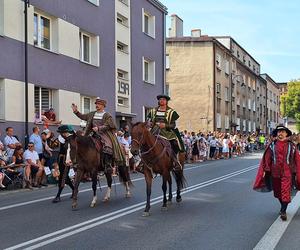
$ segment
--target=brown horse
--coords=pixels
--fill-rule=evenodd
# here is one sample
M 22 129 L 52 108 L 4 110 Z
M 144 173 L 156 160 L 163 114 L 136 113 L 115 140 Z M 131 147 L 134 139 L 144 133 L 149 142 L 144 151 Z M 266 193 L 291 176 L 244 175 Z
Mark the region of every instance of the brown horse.
M 161 174 L 163 181 L 162 185 L 163 195 L 163 201 L 162 210 L 167 210 L 167 203 L 172 203 L 172 178 L 170 173 L 172 172 L 175 178 L 177 186 L 177 191 L 176 202 L 182 202 L 181 194 L 181 190 L 185 185 L 185 179 L 183 174 L 184 158 L 184 154 L 180 154 L 180 162 L 182 166 L 182 170 L 174 170 L 174 167 L 171 155 L 173 153 L 169 142 L 159 137 L 154 135 L 148 130 L 147 123 L 143 123 L 139 122 L 132 126 L 132 137 L 131 150 L 132 154 L 136 156 L 140 153 L 143 166 L 143 172 L 145 177 L 147 198 L 146 206 L 144 211 L 143 216 L 149 216 L 150 204 L 151 189 L 152 185 L 153 174 Z M 167 188 L 167 181 L 169 184 L 169 194 L 168 201 L 166 196 Z
M 100 155 L 102 148 L 100 144 L 100 153 L 96 148 L 92 138 L 89 136 L 82 136 L 79 132 L 68 137 L 65 141 L 70 144 L 70 149 L 68 153 L 73 163 L 76 163 L 77 167 L 75 178 L 73 197 L 72 205 L 72 209 L 77 209 L 77 201 L 78 191 L 79 185 L 84 173 L 90 173 L 92 179 L 93 199 L 90 205 L 91 207 L 95 207 L 97 200 L 96 192 L 97 188 L 98 172 L 100 171 L 104 171 L 104 169 Z M 131 197 L 130 188 L 131 183 L 128 168 L 125 166 L 118 166 L 119 175 L 120 181 L 125 185 L 126 191 L 125 195 L 127 198 Z M 110 198 L 112 182 L 112 178 L 111 174 L 105 174 L 107 181 L 108 188 L 105 197 L 103 201 L 108 201 Z

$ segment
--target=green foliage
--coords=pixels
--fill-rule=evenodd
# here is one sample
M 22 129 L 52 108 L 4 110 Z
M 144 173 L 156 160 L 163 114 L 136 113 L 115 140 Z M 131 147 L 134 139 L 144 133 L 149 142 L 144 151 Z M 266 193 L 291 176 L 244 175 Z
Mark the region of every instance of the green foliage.
M 296 114 L 300 114 L 300 80 L 296 81 L 292 81 L 288 83 L 288 89 L 287 93 L 281 96 L 281 110 L 283 115 L 288 117 L 295 118 L 296 118 Z
M 297 123 L 297 128 L 299 132 L 300 130 L 300 79 L 298 80 L 294 80 L 289 82 L 288 85 L 288 89 L 287 93 L 281 96 L 281 111 L 284 117 L 290 117 L 296 119 Z

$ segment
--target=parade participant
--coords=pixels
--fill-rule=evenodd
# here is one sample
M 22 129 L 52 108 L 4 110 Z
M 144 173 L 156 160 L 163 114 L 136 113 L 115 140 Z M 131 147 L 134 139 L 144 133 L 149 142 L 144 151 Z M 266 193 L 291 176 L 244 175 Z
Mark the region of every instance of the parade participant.
M 294 144 L 288 139 L 293 133 L 287 128 L 281 125 L 278 125 L 272 134 L 277 136 L 276 140 L 275 140 L 268 145 L 261 162 L 256 179 L 254 186 L 254 190 L 259 190 L 265 187 L 270 192 L 273 188 L 274 195 L 279 201 L 281 205 L 280 216 L 283 221 L 287 220 L 287 216 L 286 212 L 288 205 L 291 201 L 291 192 L 293 184 L 294 179 L 296 176 L 296 188 L 299 189 L 300 187 L 300 156 L 299 152 Z
M 74 190 L 74 188 L 73 184 L 69 176 L 69 172 L 71 164 L 71 162 L 68 162 L 66 158 L 67 158 L 67 154 L 68 148 L 65 141 L 74 131 L 73 127 L 70 125 L 62 125 L 58 128 L 57 132 L 61 134 L 58 138 L 58 139 L 60 143 L 60 147 L 58 159 L 59 171 L 58 188 L 58 192 L 56 196 L 52 201 L 54 203 L 60 202 L 60 196 L 65 184 L 69 185 L 69 186 L 72 190 L 72 194 Z M 67 171 L 67 173 L 64 172 Z M 65 178 L 64 180 L 62 179 Z
M 179 171 L 182 167 L 178 159 L 178 152 L 185 152 L 184 145 L 179 132 L 176 126 L 176 121 L 179 117 L 176 111 L 168 106 L 168 102 L 170 99 L 170 97 L 166 95 L 158 95 L 157 97 L 158 103 L 158 107 L 151 110 L 147 117 L 151 124 L 152 129 L 152 133 L 156 133 L 157 130 L 160 136 L 170 142 L 172 149 L 174 153 L 173 158 L 174 168 Z
M 87 121 L 85 132 L 85 136 L 91 135 L 95 140 L 99 140 L 102 144 L 102 148 L 101 157 L 106 174 L 107 173 L 111 174 L 113 162 L 118 166 L 125 166 L 125 156 L 118 142 L 115 134 L 116 126 L 111 115 L 104 110 L 106 106 L 107 101 L 97 98 L 95 102 L 96 107 L 96 111 L 91 112 L 87 114 L 81 114 L 75 104 L 72 104 L 72 108 L 75 115 L 82 120 Z

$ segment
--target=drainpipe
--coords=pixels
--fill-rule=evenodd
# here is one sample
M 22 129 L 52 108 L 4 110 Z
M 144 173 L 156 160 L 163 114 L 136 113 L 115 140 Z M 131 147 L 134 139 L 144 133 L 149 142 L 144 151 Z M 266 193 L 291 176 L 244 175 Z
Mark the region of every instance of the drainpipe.
M 28 7 L 30 7 L 30 0 L 23 0 L 24 2 L 24 11 L 25 37 L 24 50 L 25 48 L 25 145 L 27 145 L 29 141 L 28 124 L 28 81 Z
M 165 93 L 166 95 L 166 15 L 168 14 L 164 13 L 163 12 L 164 17 L 163 18 L 163 52 L 164 50 L 163 57 L 163 88 L 162 93 Z
M 213 131 L 216 131 L 216 77 L 215 60 L 216 62 L 215 53 L 215 43 L 216 42 L 212 41 L 213 45 Z

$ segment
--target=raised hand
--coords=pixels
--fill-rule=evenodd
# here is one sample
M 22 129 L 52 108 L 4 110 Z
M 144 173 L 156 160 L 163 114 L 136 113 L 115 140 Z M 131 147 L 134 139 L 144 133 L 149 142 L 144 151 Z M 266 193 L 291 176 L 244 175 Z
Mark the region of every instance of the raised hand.
M 77 112 L 78 110 L 77 104 L 76 106 L 73 102 L 71 107 L 73 111 L 73 112 Z

